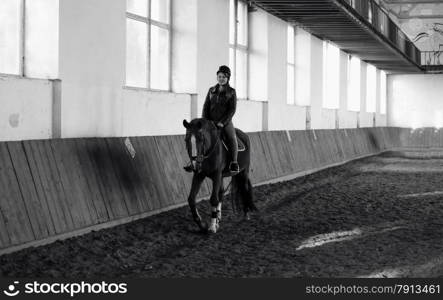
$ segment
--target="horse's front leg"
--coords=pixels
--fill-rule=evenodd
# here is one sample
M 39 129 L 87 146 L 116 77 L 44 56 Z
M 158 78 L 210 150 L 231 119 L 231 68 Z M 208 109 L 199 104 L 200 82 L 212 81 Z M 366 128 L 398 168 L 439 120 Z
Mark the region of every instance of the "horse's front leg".
M 221 184 L 219 190 L 219 196 L 218 200 L 219 200 L 217 208 L 217 218 L 218 222 L 220 222 L 222 217 L 222 205 L 224 194 L 224 187 L 223 180 L 222 178 Z
M 203 225 L 202 221 L 197 208 L 196 205 L 196 197 L 198 193 L 202 183 L 205 177 L 202 175 L 195 173 L 193 177 L 191 189 L 188 199 L 188 203 L 192 214 L 193 219 L 197 224 L 201 230 L 206 230 L 206 226 Z
M 218 217 L 219 201 L 219 197 L 220 189 L 222 185 L 222 173 L 220 172 L 215 175 L 212 179 L 213 183 L 213 186 L 211 195 L 210 199 L 211 209 L 211 221 L 210 225 L 208 229 L 209 232 L 216 233 L 218 229 L 219 225 L 218 224 Z

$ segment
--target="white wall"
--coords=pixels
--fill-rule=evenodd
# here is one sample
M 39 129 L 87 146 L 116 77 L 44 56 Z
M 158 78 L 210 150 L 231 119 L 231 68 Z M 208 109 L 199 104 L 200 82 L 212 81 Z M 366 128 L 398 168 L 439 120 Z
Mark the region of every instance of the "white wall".
M 268 84 L 269 94 L 268 98 L 269 102 L 268 107 L 269 125 L 268 130 L 301 130 L 306 128 L 306 115 L 305 108 L 287 104 L 287 27 L 287 23 L 273 16 L 268 14 L 268 37 L 269 41 L 268 60 Z
M 123 103 L 120 103 L 121 109 L 121 114 L 123 121 L 121 135 L 126 136 L 161 135 L 169 135 L 185 132 L 182 123 L 183 119 L 191 120 L 190 110 L 191 102 L 191 96 L 188 94 L 177 94 L 165 92 L 161 93 L 138 89 L 124 89 L 123 94 Z M 167 106 L 167 111 L 164 110 Z
M 198 23 L 197 38 L 198 42 L 197 53 L 197 78 L 198 108 L 199 113 L 201 114 L 203 104 L 209 88 L 217 83 L 216 78 L 216 73 L 220 65 L 229 65 L 229 1 L 225 0 L 198 0 Z
M 17 139 L 61 137 L 92 137 L 173 134 L 183 134 L 181 121 L 200 115 L 208 88 L 216 84 L 216 71 L 221 64 L 229 65 L 229 0 L 172 0 L 173 11 L 172 28 L 172 92 L 158 92 L 125 87 L 126 25 L 126 0 L 62 0 L 59 5 L 59 63 L 60 97 L 52 97 L 52 82 L 38 81 L 8 77 L 7 84 L 0 84 L 0 95 L 7 95 L 7 101 L 1 112 L 5 120 L 12 114 L 19 114 L 19 129 L 10 127 L 6 121 L 0 128 L 1 139 Z M 286 104 L 287 23 L 259 9 L 250 13 L 249 97 L 253 101 L 239 101 L 236 115 L 234 119 L 235 124 L 246 131 L 306 129 L 307 107 Z M 306 70 L 296 75 L 296 98 L 306 100 L 310 103 L 311 129 L 356 127 L 359 121 L 361 127 L 373 125 L 373 114 L 364 113 L 365 106 L 364 101 L 361 107 L 363 111 L 359 114 L 347 111 L 347 55 L 341 52 L 340 65 L 340 107 L 339 111 L 323 109 L 323 42 L 297 27 L 296 52 L 304 54 L 296 57 L 296 68 L 304 61 Z M 385 126 L 387 117 L 376 114 L 376 126 Z M 362 71 L 362 96 L 366 98 L 366 73 Z M 37 106 L 25 95 L 36 95 L 40 102 Z M 23 117 L 33 114 L 39 117 Z M 47 84 L 47 89 L 41 87 Z
M 60 68 L 60 78 L 62 82 L 62 96 L 61 127 L 62 137 L 92 137 L 115 136 L 121 134 L 123 120 L 121 116 L 122 89 L 125 81 L 125 72 L 126 0 L 90 0 L 86 1 L 70 0 L 62 0 L 60 4 Z
M 52 134 L 52 117 L 53 87 L 52 82 L 47 80 L 25 79 L 19 77 L 5 76 L 0 76 L 0 99 L 1 103 L 0 116 L 0 140 L 5 141 L 27 139 L 44 139 L 51 138 Z
M 415 128 L 422 127 L 443 127 L 443 74 L 421 75 L 388 75 L 388 126 L 411 127 Z

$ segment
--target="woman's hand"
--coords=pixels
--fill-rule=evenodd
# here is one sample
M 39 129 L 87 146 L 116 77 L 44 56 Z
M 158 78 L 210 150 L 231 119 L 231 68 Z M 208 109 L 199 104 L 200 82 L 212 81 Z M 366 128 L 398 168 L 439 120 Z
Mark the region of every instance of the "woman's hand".
M 217 124 L 218 127 L 223 128 L 224 127 L 223 123 L 219 122 Z

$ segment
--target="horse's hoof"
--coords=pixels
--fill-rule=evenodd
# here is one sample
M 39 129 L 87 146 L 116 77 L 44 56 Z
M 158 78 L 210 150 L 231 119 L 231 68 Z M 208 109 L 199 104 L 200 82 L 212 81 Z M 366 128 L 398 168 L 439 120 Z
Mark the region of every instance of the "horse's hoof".
M 218 219 L 213 219 L 215 220 L 212 220 L 210 225 L 208 229 L 208 232 L 211 233 L 216 233 L 219 228 L 219 223 Z
M 208 229 L 208 233 L 212 233 L 213 234 L 217 233 L 219 226 L 217 225 L 213 225 L 215 226 L 210 226 Z

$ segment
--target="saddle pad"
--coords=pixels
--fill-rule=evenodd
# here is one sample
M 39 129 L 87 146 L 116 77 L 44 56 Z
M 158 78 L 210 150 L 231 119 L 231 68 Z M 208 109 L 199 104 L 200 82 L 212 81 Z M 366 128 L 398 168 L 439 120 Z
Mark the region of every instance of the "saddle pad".
M 241 141 L 242 140 L 237 137 L 239 136 L 236 136 L 238 145 L 238 152 L 241 152 L 246 150 L 245 144 Z M 229 149 L 227 145 L 226 144 L 225 140 L 223 138 L 223 145 L 228 152 L 229 152 Z

